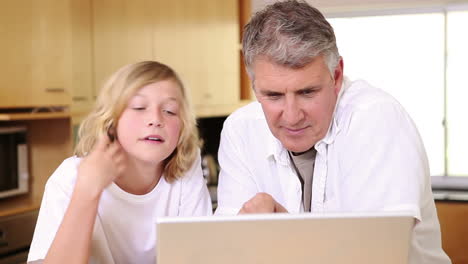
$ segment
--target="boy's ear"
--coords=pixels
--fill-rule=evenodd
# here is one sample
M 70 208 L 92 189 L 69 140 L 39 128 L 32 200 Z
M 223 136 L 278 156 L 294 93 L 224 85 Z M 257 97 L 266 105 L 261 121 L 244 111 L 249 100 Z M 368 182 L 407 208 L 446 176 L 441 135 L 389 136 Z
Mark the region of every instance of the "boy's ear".
M 115 125 L 110 125 L 110 126 L 107 130 L 107 136 L 108 136 L 110 141 L 112 142 L 116 139 L 117 135 L 116 137 L 116 132 L 114 126 Z

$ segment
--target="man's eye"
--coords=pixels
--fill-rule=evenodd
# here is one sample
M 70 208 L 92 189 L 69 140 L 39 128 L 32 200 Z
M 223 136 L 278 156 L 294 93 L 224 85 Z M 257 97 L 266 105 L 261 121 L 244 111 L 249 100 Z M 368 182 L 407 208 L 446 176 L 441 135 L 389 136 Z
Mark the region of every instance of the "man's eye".
M 267 95 L 266 94 L 267 98 L 274 100 L 279 99 L 281 96 L 281 94 L 273 93 L 268 94 Z
M 314 90 L 302 90 L 301 92 L 300 90 L 300 95 L 307 95 L 305 96 L 309 95 L 312 95 L 314 92 Z

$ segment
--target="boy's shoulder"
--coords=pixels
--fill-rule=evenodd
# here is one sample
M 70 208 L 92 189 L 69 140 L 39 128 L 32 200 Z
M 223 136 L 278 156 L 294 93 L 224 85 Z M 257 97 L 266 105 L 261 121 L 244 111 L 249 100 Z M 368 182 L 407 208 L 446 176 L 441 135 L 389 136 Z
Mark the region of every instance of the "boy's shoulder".
M 76 156 L 72 156 L 62 161 L 62 162 L 53 173 L 48 180 L 46 186 L 50 186 L 53 185 L 59 187 L 64 191 L 68 193 L 71 193 L 75 184 L 77 176 L 77 170 L 80 163 L 82 159 Z

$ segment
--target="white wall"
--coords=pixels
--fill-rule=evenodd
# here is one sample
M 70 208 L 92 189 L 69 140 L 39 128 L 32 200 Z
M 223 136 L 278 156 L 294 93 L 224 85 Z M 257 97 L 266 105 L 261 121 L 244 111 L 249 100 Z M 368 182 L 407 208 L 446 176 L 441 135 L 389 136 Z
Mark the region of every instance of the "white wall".
M 439 7 L 443 5 L 452 4 L 456 5 L 461 4 L 468 4 L 468 0 L 305 0 L 319 9 L 325 14 L 329 14 L 347 12 L 356 12 L 378 10 L 387 10 L 407 8 L 430 8 Z M 279 0 L 252 0 L 252 11 L 255 12 L 261 9 L 265 6 Z

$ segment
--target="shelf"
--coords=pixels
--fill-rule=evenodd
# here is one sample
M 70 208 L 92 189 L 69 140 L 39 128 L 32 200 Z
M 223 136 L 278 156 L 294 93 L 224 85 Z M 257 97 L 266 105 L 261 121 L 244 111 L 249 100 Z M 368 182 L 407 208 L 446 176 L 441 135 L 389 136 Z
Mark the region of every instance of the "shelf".
M 37 113 L 0 113 L 0 121 L 11 121 L 28 120 L 32 120 L 51 119 L 61 119 L 70 118 L 70 115 L 71 116 L 69 112 L 41 112 Z
M 32 211 L 40 209 L 41 200 L 38 198 L 33 198 L 27 195 L 17 197 L 7 198 L 0 200 L 0 217 L 5 217 Z
M 246 105 L 251 102 L 253 101 L 251 100 L 242 100 L 238 102 L 240 103 L 232 104 L 208 105 L 207 106 L 195 105 L 196 118 L 200 118 L 213 117 L 227 116 L 231 114 L 231 113 L 241 107 Z

